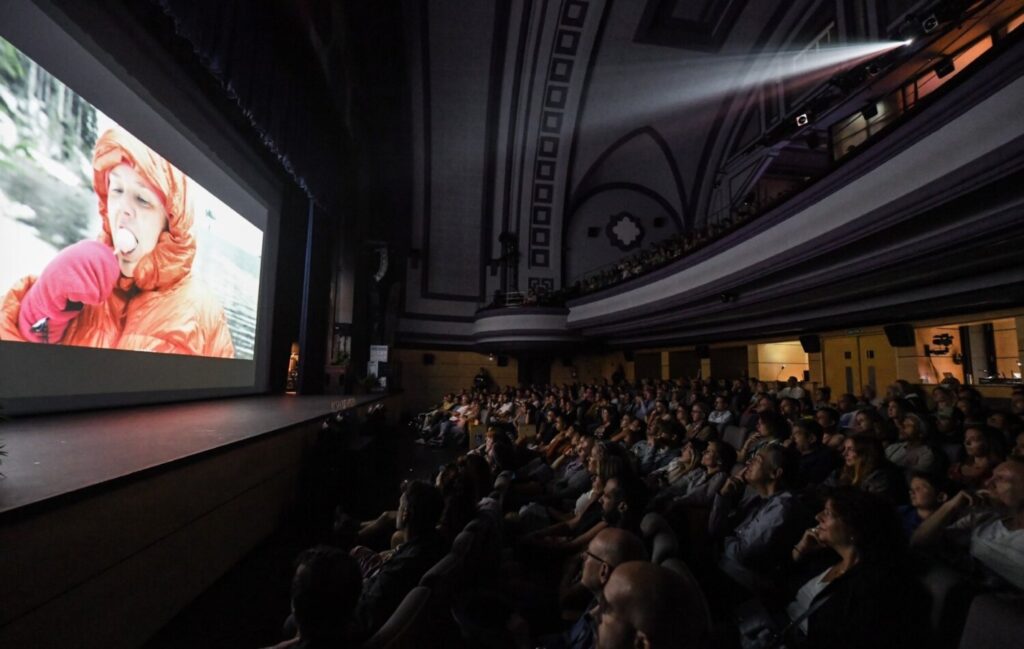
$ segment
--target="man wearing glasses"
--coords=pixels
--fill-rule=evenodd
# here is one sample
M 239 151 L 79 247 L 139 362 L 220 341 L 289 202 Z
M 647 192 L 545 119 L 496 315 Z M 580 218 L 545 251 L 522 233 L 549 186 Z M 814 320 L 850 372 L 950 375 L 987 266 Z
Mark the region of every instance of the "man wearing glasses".
M 563 602 L 576 599 L 581 594 L 585 594 L 590 602 L 573 626 L 562 634 L 542 638 L 538 645 L 547 649 L 592 649 L 595 645 L 595 619 L 592 617 L 601 593 L 615 567 L 625 562 L 647 560 L 647 551 L 643 543 L 634 533 L 614 528 L 606 528 L 596 536 L 580 556 L 579 581 L 572 585 L 563 597 Z

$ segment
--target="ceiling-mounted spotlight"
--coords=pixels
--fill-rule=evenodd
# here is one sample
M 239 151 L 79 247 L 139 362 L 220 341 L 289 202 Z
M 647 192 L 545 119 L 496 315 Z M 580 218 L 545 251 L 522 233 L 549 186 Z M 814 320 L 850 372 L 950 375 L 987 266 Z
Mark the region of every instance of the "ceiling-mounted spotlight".
M 877 102 L 873 100 L 861 109 L 861 113 L 866 120 L 869 120 L 877 116 L 879 112 Z
M 924 34 L 921 23 L 913 14 L 909 14 L 897 29 L 898 37 L 905 45 L 910 43 Z
M 935 72 L 938 78 L 944 78 L 955 72 L 955 64 L 953 60 L 947 57 L 942 59 L 935 67 Z
M 799 114 L 795 119 L 796 127 L 802 127 L 807 126 L 810 122 L 810 114 L 807 112 Z
M 938 28 L 939 24 L 939 20 L 936 14 L 931 14 L 921 21 L 921 28 L 925 34 L 930 34 Z

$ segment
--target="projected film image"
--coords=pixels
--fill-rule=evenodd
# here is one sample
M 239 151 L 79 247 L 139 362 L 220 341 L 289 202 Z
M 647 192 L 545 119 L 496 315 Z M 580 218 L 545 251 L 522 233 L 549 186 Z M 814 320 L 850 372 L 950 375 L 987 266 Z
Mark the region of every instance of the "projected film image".
M 0 340 L 241 359 L 253 359 L 263 232 L 70 89 L 0 37 Z

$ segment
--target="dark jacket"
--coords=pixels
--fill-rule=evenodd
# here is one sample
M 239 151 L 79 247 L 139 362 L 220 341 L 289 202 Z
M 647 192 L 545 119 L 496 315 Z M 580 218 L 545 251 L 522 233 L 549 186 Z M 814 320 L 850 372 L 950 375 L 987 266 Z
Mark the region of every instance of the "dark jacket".
M 835 450 L 820 444 L 808 453 L 800 455 L 798 479 L 801 485 L 815 485 L 823 483 L 827 480 L 834 470 L 838 468 L 841 462 L 841 458 Z
M 417 586 L 422 577 L 445 553 L 444 541 L 438 532 L 432 532 L 409 541 L 398 547 L 392 556 L 385 562 L 377 573 L 364 581 L 363 591 L 355 611 L 355 619 L 359 638 L 366 638 L 376 632 L 388 619 L 411 589 Z
M 827 598 L 808 618 L 808 632 L 805 642 L 797 644 L 802 649 L 914 649 L 928 645 L 927 607 L 930 598 L 908 572 L 896 567 L 865 563 L 855 565 L 846 574 L 832 581 L 815 599 L 812 606 Z

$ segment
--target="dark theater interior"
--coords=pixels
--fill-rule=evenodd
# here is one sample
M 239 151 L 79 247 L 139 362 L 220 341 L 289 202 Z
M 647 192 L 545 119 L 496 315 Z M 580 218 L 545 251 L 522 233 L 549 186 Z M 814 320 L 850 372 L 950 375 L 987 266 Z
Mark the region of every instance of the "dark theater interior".
M 1013 649 L 1024 634 L 1024 0 L 0 0 L 0 647 L 8 649 Z

